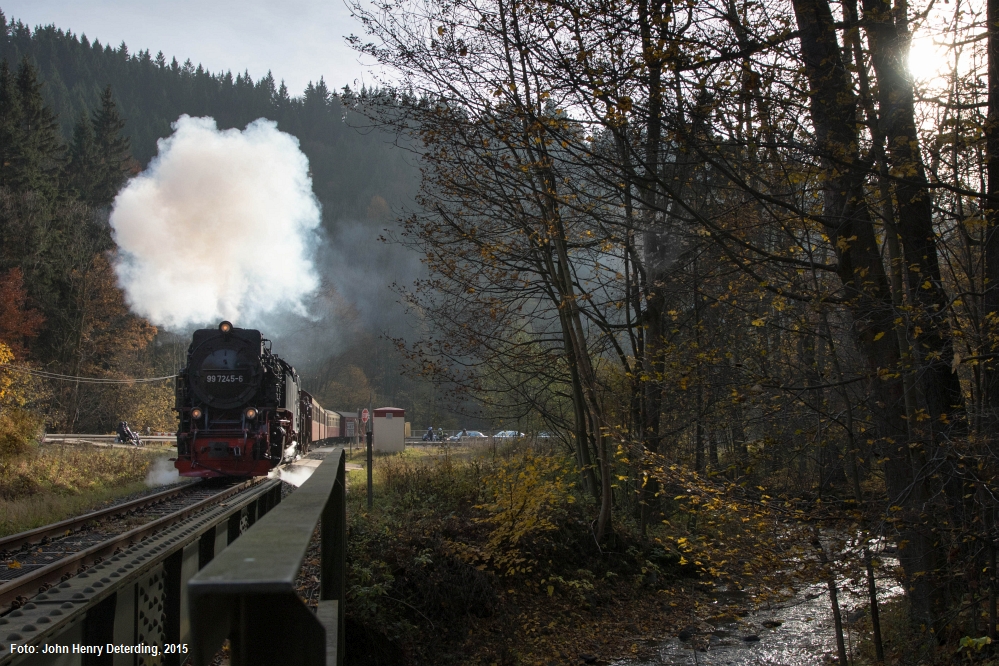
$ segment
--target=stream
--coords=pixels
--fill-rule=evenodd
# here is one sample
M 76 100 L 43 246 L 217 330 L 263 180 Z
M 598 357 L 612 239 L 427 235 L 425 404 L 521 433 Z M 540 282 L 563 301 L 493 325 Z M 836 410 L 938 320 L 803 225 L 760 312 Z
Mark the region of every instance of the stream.
M 650 660 L 621 660 L 614 662 L 615 666 L 806 666 L 835 662 L 837 653 L 833 616 L 825 584 L 817 584 L 798 590 L 794 596 L 769 608 L 762 608 L 737 619 L 726 608 L 731 605 L 733 609 L 747 600 L 744 593 L 715 592 L 710 595 L 717 610 L 713 615 L 722 619 L 693 623 L 686 640 L 672 637 L 657 644 L 654 649 L 655 657 Z M 851 634 L 847 619 L 867 614 L 866 579 L 839 580 L 838 596 L 844 623 L 844 633 L 848 655 L 856 654 L 858 637 Z M 877 580 L 879 602 L 901 595 L 903 590 L 894 579 L 883 574 Z

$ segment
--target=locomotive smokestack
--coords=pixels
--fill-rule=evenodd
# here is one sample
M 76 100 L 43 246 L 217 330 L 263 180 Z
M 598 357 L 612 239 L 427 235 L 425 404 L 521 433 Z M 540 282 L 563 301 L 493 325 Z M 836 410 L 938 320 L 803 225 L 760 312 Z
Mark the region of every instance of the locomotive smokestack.
M 251 327 L 270 312 L 288 310 L 304 313 L 303 300 L 318 288 L 319 282 L 313 261 L 321 210 L 313 193 L 308 161 L 295 138 L 278 130 L 275 122 L 259 119 L 242 130 L 218 130 L 212 118 L 193 118 L 183 115 L 173 124 L 174 134 L 158 142 L 159 153 L 144 172 L 130 181 L 116 197 L 110 220 L 120 252 L 115 271 L 133 310 L 159 326 L 174 329 L 226 319 Z

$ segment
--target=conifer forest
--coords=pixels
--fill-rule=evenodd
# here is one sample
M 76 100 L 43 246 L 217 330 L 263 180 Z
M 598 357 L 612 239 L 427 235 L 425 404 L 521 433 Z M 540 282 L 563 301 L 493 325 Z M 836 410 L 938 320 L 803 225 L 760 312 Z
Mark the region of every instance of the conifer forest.
M 177 371 L 188 343 L 129 314 L 108 259 L 116 249 L 108 222 L 109 209 L 120 187 L 156 156 L 158 140 L 171 134 L 171 125 L 181 114 L 214 116 L 220 128 L 241 127 L 261 116 L 278 121 L 281 128 L 297 137 L 309 158 L 315 193 L 323 205 L 324 230 L 347 257 L 358 248 L 349 244 L 361 228 L 378 235 L 392 209 L 413 199 L 420 174 L 401 151 L 389 151 L 393 137 L 363 134 L 343 121 L 347 108 L 322 79 L 296 98 L 269 76 L 255 82 L 247 75 L 217 74 L 141 52 L 130 54 L 127 45 L 112 47 L 50 26 L 33 29 L 5 18 L 0 33 L 0 61 L 3 96 L 0 178 L 4 209 L 0 261 L 5 309 L 11 316 L 0 315 L 0 337 L 16 354 L 45 366 L 48 371 L 77 376 L 162 376 Z M 98 432 L 112 430 L 121 413 L 132 413 L 136 422 L 160 431 L 173 428 L 172 387 L 163 384 L 160 391 L 92 386 L 33 387 L 48 392 L 43 401 L 48 425 L 57 431 Z M 393 344 L 380 338 L 377 320 L 367 333 L 351 329 L 332 355 L 321 350 L 309 355 L 313 391 L 330 394 L 327 403 L 355 407 L 367 403 L 370 391 L 396 364 Z M 420 402 L 419 390 L 397 384 L 389 396 L 409 406 Z M 393 257 L 373 242 L 372 261 L 390 263 Z M 356 354 L 354 346 L 383 348 L 382 355 Z M 351 375 L 352 381 L 337 382 L 333 377 Z M 347 307 L 347 321 L 358 316 Z
M 272 76 L 217 74 L 178 59 L 103 43 L 54 27 L 0 24 L 0 352 L 48 371 L 110 378 L 174 373 L 180 340 L 129 311 L 112 269 L 116 247 L 106 219 L 119 188 L 148 164 L 180 114 L 213 116 L 223 129 L 266 117 L 300 141 L 323 212 L 323 232 L 332 244 L 362 230 L 372 238 L 373 278 L 405 327 L 370 318 L 346 293 L 334 298 L 351 327 L 331 350 L 309 350 L 300 364 L 309 389 L 333 402 L 366 404 L 368 393 L 406 408 L 416 427 L 515 428 L 535 437 L 517 461 L 463 469 L 441 487 L 393 462 L 384 480 L 407 512 L 422 501 L 452 507 L 397 554 L 411 566 L 423 556 L 496 576 L 497 609 L 523 587 L 528 609 L 564 602 L 578 632 L 613 625 L 615 594 L 651 595 L 637 623 L 690 601 L 675 589 L 740 591 L 760 605 L 784 599 L 805 584 L 822 586 L 836 623 L 831 658 L 841 663 L 995 663 L 999 598 L 999 0 L 908 3 L 903 0 L 426 0 L 351 0 L 353 49 L 386 72 L 376 87 L 331 89 L 324 78 L 297 95 Z M 474 649 L 423 624 L 435 618 L 474 630 L 478 610 L 455 618 L 424 603 L 430 593 L 388 558 L 382 532 L 358 526 L 352 536 L 388 565 L 351 564 L 358 582 L 355 640 L 375 646 L 374 621 L 401 651 L 360 663 L 464 663 L 574 663 L 542 658 L 549 636 L 524 619 L 518 640 L 535 648 Z M 35 419 L 51 427 L 108 430 L 124 408 L 169 428 L 170 390 L 66 386 L 10 387 L 1 419 Z M 862 592 L 860 606 L 841 608 L 836 596 L 847 580 Z M 845 628 L 855 607 L 866 619 L 853 625 L 864 647 L 851 649 Z M 348 272 L 366 260 L 357 252 L 328 270 Z M 899 594 L 883 596 L 875 582 L 891 579 Z

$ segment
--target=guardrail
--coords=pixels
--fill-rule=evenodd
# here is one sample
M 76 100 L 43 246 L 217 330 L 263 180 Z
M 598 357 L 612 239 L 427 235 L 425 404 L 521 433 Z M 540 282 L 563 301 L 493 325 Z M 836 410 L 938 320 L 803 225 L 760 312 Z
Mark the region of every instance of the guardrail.
M 42 437 L 42 443 L 71 442 L 113 442 L 117 439 L 117 435 L 111 434 L 70 434 L 48 433 Z M 176 434 L 158 432 L 147 435 L 139 432 L 140 439 L 144 441 L 171 442 L 176 441 Z
M 230 640 L 232 666 L 264 666 L 282 664 L 339 666 L 344 660 L 344 613 L 346 542 L 345 459 L 342 448 L 326 458 L 307 481 L 260 521 L 236 543 L 213 560 L 188 583 L 191 615 L 194 666 L 208 666 L 225 638 Z M 321 526 L 321 577 L 318 611 L 315 615 L 296 593 L 295 583 L 316 527 L 320 522 Z

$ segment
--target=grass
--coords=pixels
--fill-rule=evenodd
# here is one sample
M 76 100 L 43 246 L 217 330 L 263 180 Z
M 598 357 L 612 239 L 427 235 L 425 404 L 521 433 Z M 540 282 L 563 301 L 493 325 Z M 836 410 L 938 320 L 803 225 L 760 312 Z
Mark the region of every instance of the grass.
M 94 447 L 89 445 L 49 445 L 33 448 L 24 454 L 0 463 L 0 536 L 9 535 L 61 520 L 99 507 L 118 498 L 146 489 L 144 481 L 150 464 L 164 454 L 164 450 L 144 450 Z
M 122 486 L 87 491 L 77 495 L 44 494 L 38 497 L 9 500 L 0 500 L 0 537 L 32 529 L 56 522 L 97 509 L 103 505 L 124 496 L 148 489 L 143 480 Z

